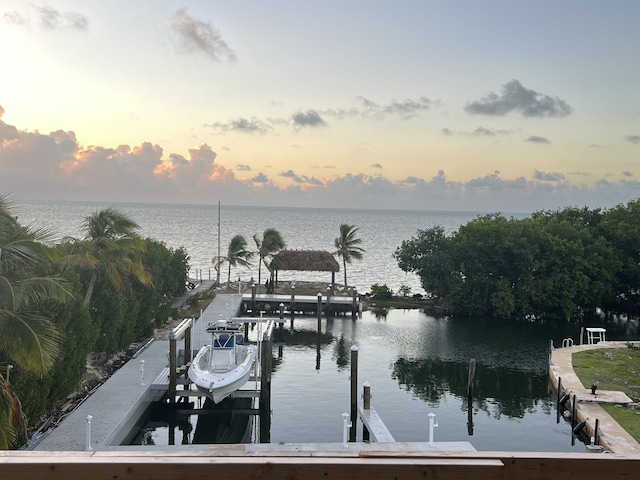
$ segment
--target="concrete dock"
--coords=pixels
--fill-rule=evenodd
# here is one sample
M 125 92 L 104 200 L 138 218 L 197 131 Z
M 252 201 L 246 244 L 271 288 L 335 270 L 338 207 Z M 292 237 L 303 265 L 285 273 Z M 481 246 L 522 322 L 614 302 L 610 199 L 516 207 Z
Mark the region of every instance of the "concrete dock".
M 168 361 L 169 341 L 155 339 L 118 370 L 86 400 L 61 422 L 58 427 L 44 434 L 42 438 L 35 438 L 31 441 L 34 450 L 87 450 L 86 435 L 89 420 L 91 423 L 91 449 L 96 450 L 120 444 L 134 427 L 151 402 L 159 401 L 167 391 L 154 387 L 154 382 L 162 373 L 167 371 Z M 192 334 L 192 346 L 196 351 L 209 340 L 210 336 L 205 330 L 209 321 L 217 321 L 221 315 L 225 316 L 232 305 L 239 306 L 240 295 L 218 295 L 204 312 L 201 319 L 195 323 Z
M 608 403 L 625 405 L 633 402 L 624 392 L 598 390 L 595 395 L 581 383 L 573 368 L 572 357 L 573 353 L 585 350 L 611 348 L 627 348 L 627 342 L 603 342 L 559 348 L 554 348 L 551 354 L 549 369 L 549 375 L 554 388 L 558 390 L 558 379 L 561 378 L 562 390 L 576 396 L 576 407 L 578 422 L 587 420 L 587 429 L 592 436 L 595 429 L 595 420 L 598 419 L 600 443 L 607 451 L 624 455 L 640 454 L 640 444 L 619 425 L 598 403 Z

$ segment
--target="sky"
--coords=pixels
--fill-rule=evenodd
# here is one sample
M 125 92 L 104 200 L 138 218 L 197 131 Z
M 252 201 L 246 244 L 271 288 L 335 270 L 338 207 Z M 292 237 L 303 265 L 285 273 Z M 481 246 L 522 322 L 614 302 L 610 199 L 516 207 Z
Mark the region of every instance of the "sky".
M 0 192 L 15 199 L 244 205 L 521 212 L 579 206 L 608 208 L 640 197 L 640 64 L 638 60 L 640 4 L 637 0 L 441 1 L 293 1 L 53 0 L 47 1 L 0 0 Z

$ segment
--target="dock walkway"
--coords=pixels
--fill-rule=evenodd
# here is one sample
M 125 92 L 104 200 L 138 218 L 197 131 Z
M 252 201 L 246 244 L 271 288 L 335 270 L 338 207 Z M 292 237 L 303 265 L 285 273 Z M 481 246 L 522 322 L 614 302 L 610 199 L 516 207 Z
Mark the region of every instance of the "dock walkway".
M 556 392 L 558 387 L 558 379 L 561 378 L 562 388 L 572 395 L 576 395 L 576 402 L 578 421 L 587 421 L 588 432 L 595 432 L 595 420 L 599 419 L 599 431 L 600 443 L 607 451 L 625 455 L 640 454 L 640 444 L 619 425 L 598 403 L 629 404 L 633 401 L 623 392 L 598 390 L 596 395 L 591 394 L 591 388 L 586 388 L 581 382 L 573 369 L 572 358 L 573 353 L 585 350 L 609 348 L 627 348 L 626 342 L 614 342 L 608 341 L 595 344 L 589 344 L 560 348 L 554 348 L 551 354 L 549 369 L 549 375 Z

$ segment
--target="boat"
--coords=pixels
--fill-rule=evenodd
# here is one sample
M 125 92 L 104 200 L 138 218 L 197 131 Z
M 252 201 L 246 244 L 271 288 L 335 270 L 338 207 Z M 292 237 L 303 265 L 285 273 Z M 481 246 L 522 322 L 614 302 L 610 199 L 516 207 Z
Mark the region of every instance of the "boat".
M 226 320 L 220 320 L 207 326 L 206 331 L 212 334 L 211 344 L 202 347 L 192 362 L 188 370 L 189 379 L 195 384 L 197 388 L 216 404 L 220 403 L 224 399 L 243 386 L 249 379 L 256 354 L 256 345 L 244 345 L 244 337 L 241 332 L 239 324 L 227 322 Z

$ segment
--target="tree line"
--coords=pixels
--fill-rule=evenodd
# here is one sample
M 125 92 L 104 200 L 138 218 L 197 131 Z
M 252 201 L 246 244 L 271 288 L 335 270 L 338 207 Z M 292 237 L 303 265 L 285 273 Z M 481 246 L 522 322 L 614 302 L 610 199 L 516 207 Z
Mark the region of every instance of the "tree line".
M 416 236 L 402 242 L 393 255 L 400 268 L 417 274 L 425 291 L 434 299 L 439 301 L 448 314 L 513 319 L 568 321 L 593 313 L 638 315 L 640 311 L 640 199 L 610 209 L 569 207 L 557 210 L 538 211 L 526 218 L 519 219 L 496 213 L 480 216 L 447 235 L 441 225 L 418 231 Z
M 0 449 L 12 448 L 25 442 L 28 423 L 33 424 L 40 416 L 74 391 L 85 375 L 87 355 L 92 352 L 112 353 L 124 349 L 134 342 L 151 336 L 155 327 L 165 322 L 169 316 L 171 299 L 185 291 L 188 271 L 188 255 L 184 249 L 170 249 L 160 241 L 138 237 L 138 225 L 121 211 L 111 208 L 96 212 L 84 219 L 81 226 L 84 237 L 57 240 L 44 228 L 32 225 L 23 226 L 11 213 L 11 204 L 6 196 L 0 194 Z

